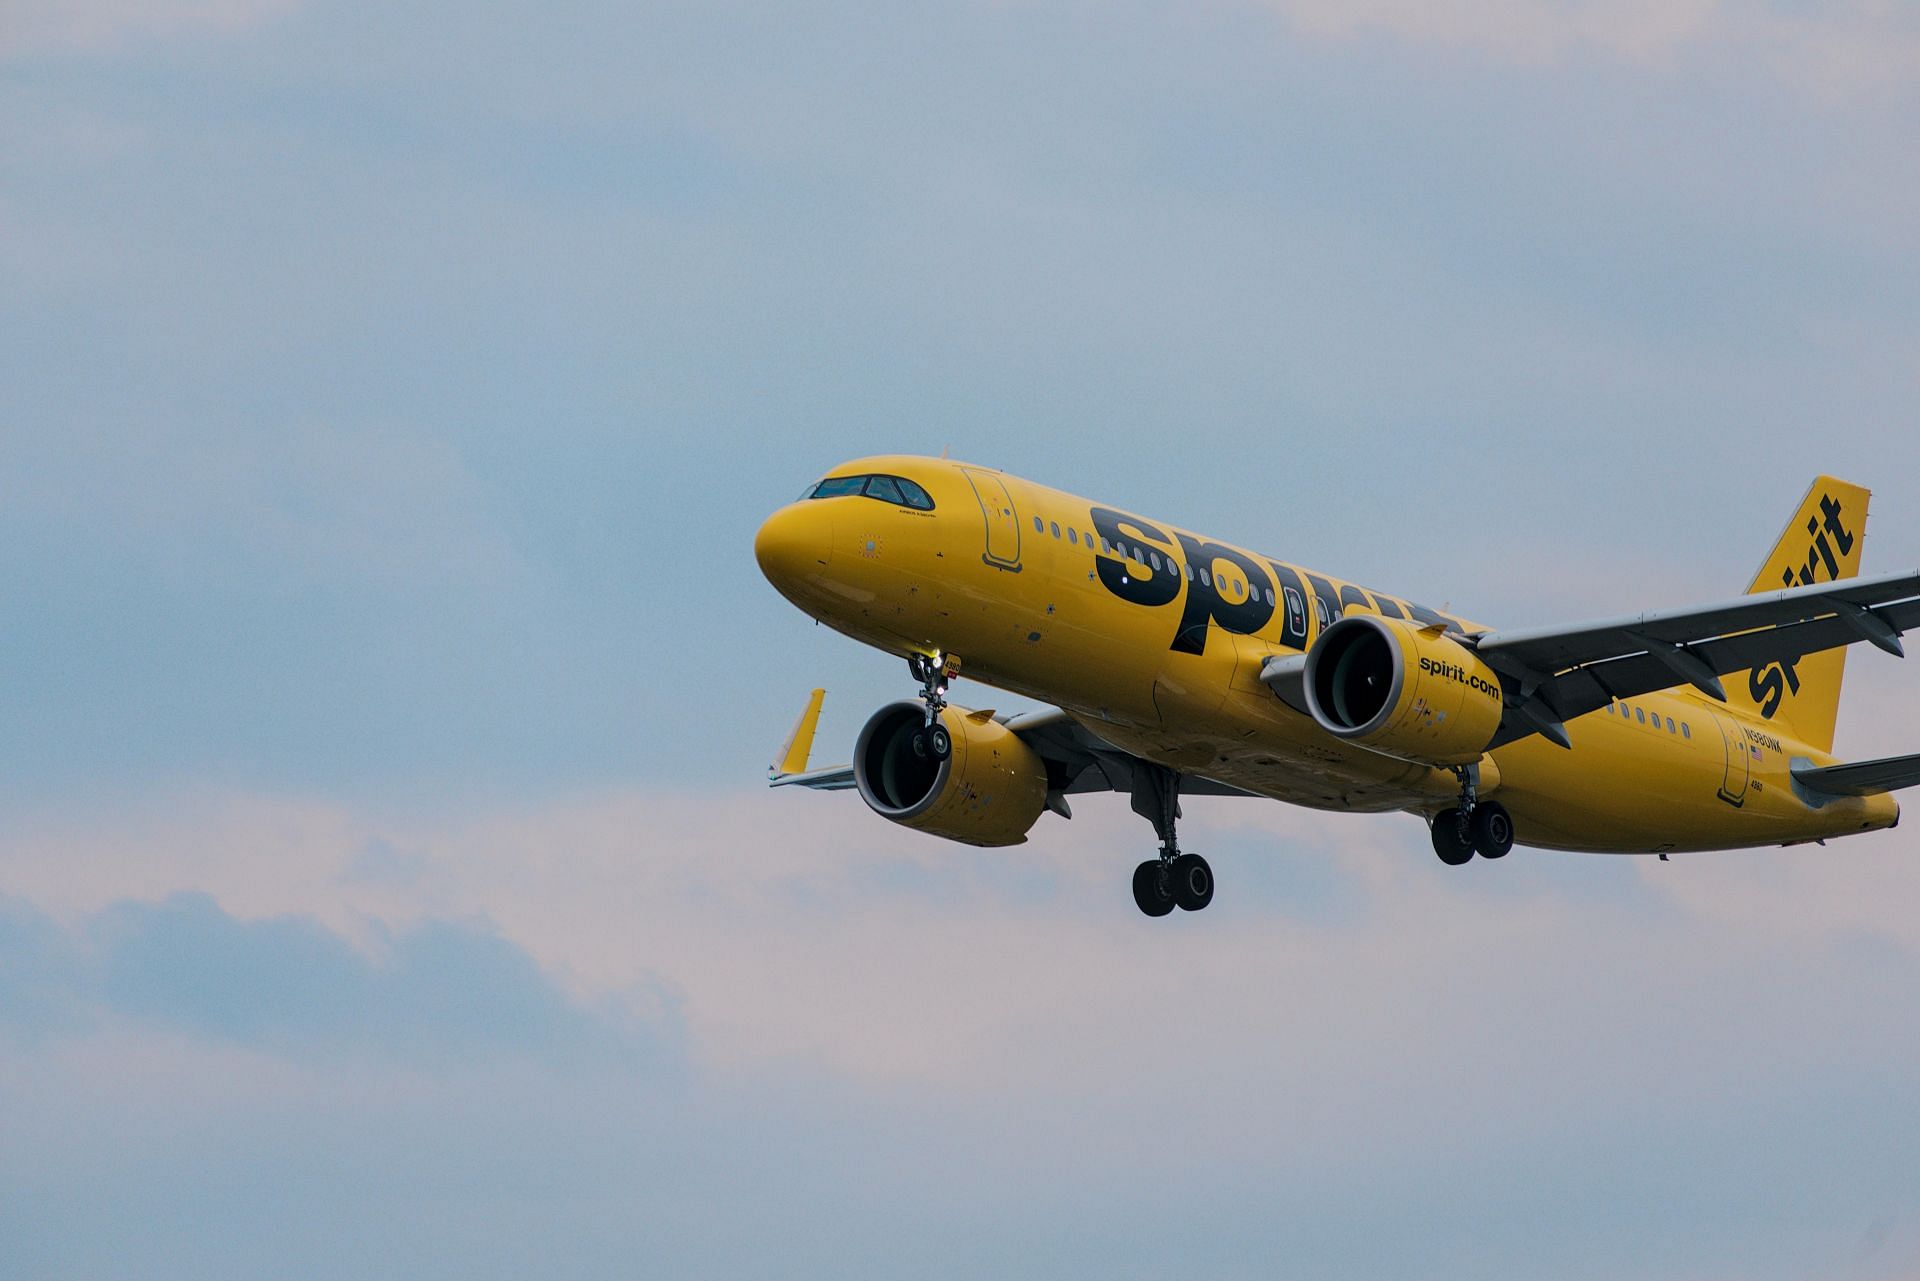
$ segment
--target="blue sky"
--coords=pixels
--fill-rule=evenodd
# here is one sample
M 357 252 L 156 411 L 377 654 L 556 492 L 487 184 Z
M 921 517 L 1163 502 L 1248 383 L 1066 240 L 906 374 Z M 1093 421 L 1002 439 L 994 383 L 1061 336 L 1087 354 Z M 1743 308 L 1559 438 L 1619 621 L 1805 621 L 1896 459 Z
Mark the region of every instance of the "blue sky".
M 896 665 L 808 624 L 759 580 L 750 552 L 757 520 L 842 457 L 943 448 L 1483 618 L 1517 625 L 1733 593 L 1818 470 L 1875 487 L 1868 573 L 1920 558 L 1920 305 L 1920 20 L 1891 6 L 1528 0 L 944 5 L 343 6 L 294 0 L 24 0 L 0 24 L 0 568 L 0 653 L 0 1231 L 37 1276 L 954 1275 L 1904 1276 L 1920 1267 L 1920 1166 L 1913 1159 L 1920 895 L 1905 830 L 1827 849 L 1641 863 L 1538 854 L 1447 877 L 1411 820 L 1191 806 L 1223 891 L 1205 917 L 1154 927 L 1133 918 L 1123 880 L 1151 837 L 1122 807 L 1091 804 L 1013 853 L 961 852 L 888 827 L 845 797 L 766 795 L 758 776 L 812 684 L 830 687 L 822 755 L 906 683 Z M 1913 750 L 1911 674 L 1869 653 L 1853 661 L 1839 747 L 1856 756 Z

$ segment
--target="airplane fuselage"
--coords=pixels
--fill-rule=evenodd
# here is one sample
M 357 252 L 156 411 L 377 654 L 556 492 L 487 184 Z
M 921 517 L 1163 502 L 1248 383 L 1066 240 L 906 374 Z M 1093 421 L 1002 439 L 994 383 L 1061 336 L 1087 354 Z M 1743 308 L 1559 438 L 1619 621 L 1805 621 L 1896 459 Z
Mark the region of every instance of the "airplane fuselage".
M 885 455 L 846 463 L 828 476 L 882 474 L 909 477 L 932 498 L 930 511 L 855 494 L 803 499 L 773 514 L 756 549 L 769 578 L 794 604 L 826 625 L 891 654 L 958 654 L 969 678 L 1061 707 L 1102 738 L 1147 760 L 1286 802 L 1330 810 L 1439 812 L 1460 789 L 1453 772 L 1386 756 L 1331 736 L 1310 716 L 1286 704 L 1259 677 L 1268 658 L 1306 651 L 1331 622 L 1352 614 L 1375 614 L 1471 634 L 1485 629 L 1408 600 L 986 468 L 940 459 Z M 1482 765 L 1481 789 L 1511 811 L 1523 845 L 1616 853 L 1719 849 L 1812 840 L 1892 826 L 1899 811 L 1889 796 L 1829 798 L 1814 806 L 1795 793 L 1788 766 L 1796 757 L 1826 765 L 1834 758 L 1782 734 L 1782 729 L 1682 687 L 1617 703 L 1565 724 L 1571 750 L 1536 735 L 1497 748 Z

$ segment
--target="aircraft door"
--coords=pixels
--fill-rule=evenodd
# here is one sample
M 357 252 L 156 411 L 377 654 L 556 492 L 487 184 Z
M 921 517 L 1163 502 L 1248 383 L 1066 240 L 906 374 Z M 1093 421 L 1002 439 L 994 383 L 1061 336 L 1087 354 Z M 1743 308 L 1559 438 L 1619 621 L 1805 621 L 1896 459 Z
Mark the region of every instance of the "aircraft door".
M 1725 754 L 1724 777 L 1718 792 L 1718 798 L 1735 807 L 1742 807 L 1749 784 L 1751 768 L 1750 753 L 1745 737 L 1737 723 L 1725 716 L 1710 712 L 1721 732 Z
M 1021 533 L 1015 504 L 1007 487 L 998 474 L 962 468 L 980 504 L 985 522 L 985 548 L 983 559 L 987 564 L 1011 572 L 1020 572 Z

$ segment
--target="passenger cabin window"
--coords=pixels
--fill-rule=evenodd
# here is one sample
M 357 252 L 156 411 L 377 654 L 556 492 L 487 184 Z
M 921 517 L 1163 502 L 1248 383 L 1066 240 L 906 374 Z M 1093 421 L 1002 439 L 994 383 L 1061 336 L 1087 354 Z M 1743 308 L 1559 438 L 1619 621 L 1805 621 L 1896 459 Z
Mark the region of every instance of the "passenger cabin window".
M 1070 526 L 1067 531 L 1067 540 L 1072 545 L 1078 545 L 1078 538 L 1077 531 Z
M 1676 723 L 1672 717 L 1666 717 L 1666 729 L 1670 734 L 1676 732 Z
M 1036 515 L 1033 519 L 1034 528 L 1037 533 L 1045 533 L 1044 521 L 1040 516 Z
M 803 497 L 813 499 L 862 495 L 895 505 L 926 511 L 934 510 L 934 503 L 927 491 L 915 482 L 902 477 L 879 475 L 870 476 L 830 477 L 819 482 Z
M 1634 708 L 1637 720 L 1642 724 L 1646 724 L 1646 715 L 1643 708 Z
M 1690 724 L 1686 723 L 1681 723 L 1681 734 L 1684 739 L 1690 739 Z

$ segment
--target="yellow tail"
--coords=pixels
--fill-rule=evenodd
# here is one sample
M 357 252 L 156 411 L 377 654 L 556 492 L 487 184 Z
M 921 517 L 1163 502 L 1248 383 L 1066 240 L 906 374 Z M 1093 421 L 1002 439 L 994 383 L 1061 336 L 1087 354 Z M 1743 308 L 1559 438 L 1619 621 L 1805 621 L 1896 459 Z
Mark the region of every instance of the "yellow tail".
M 1867 489 L 1826 475 L 1816 479 L 1748 588 L 1748 595 L 1856 576 L 1861 561 L 1870 494 Z M 1753 716 L 1778 723 L 1787 734 L 1820 751 L 1831 751 L 1847 649 L 1841 647 L 1782 663 L 1778 662 L 1752 669 L 1743 681 L 1737 673 L 1726 681 L 1729 706 Z

